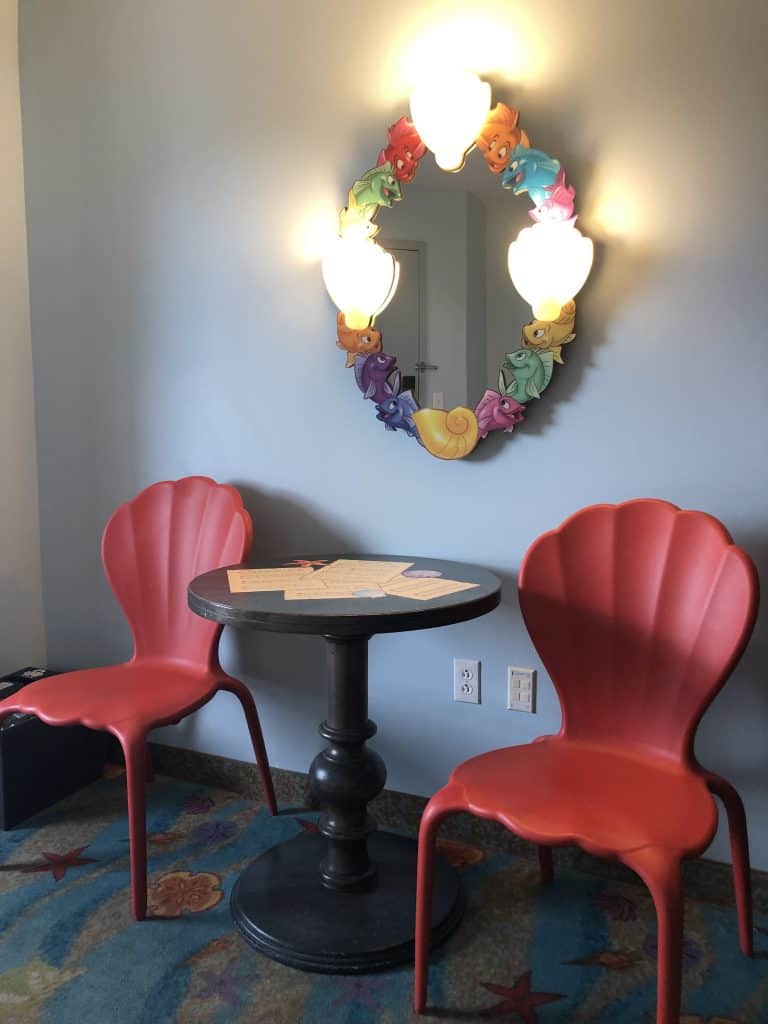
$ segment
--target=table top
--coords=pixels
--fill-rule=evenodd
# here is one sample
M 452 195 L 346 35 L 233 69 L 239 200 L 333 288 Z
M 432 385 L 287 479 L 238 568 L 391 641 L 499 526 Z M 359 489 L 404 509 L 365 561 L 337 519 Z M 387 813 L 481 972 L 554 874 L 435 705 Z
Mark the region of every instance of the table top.
M 395 555 L 345 553 L 333 554 L 292 555 L 213 570 L 194 579 L 188 587 L 188 606 L 198 615 L 227 625 L 250 627 L 269 631 L 345 637 L 431 628 L 465 621 L 488 613 L 500 603 L 502 583 L 495 575 L 475 565 L 437 559 Z M 329 564 L 337 559 L 353 559 L 412 563 L 408 575 L 421 574 L 475 584 L 473 588 L 427 600 L 398 596 L 366 597 L 314 600 L 286 600 L 282 591 L 230 592 L 227 569 L 258 569 L 287 567 L 302 562 Z

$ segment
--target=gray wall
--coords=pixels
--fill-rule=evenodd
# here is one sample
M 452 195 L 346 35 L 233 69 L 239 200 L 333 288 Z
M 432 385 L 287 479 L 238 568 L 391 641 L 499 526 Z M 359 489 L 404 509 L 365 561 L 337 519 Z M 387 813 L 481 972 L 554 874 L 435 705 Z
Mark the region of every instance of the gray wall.
M 3 486 L 0 507 L 0 674 L 44 659 L 36 462 L 27 260 L 18 57 L 18 25 L 16 0 L 0 0 L 0 193 L 0 447 L 0 480 Z
M 532 140 L 560 156 L 579 192 L 583 228 L 597 241 L 596 269 L 580 304 L 579 335 L 554 383 L 517 436 L 490 440 L 476 458 L 455 465 L 431 459 L 414 442 L 387 434 L 363 406 L 335 346 L 335 314 L 301 242 L 316 216 L 339 208 L 354 177 L 375 160 L 387 125 L 407 107 L 398 56 L 412 38 L 450 14 L 451 5 L 393 0 L 371 35 L 356 3 L 258 3 L 253 0 L 24 0 L 21 43 L 34 353 L 38 418 L 44 588 L 50 661 L 61 666 L 94 664 L 127 654 L 127 634 L 101 576 L 99 534 L 113 507 L 153 480 L 201 471 L 242 486 L 256 522 L 256 550 L 337 548 L 434 554 L 483 563 L 503 575 L 507 597 L 499 611 L 472 624 L 372 641 L 372 710 L 393 787 L 427 794 L 442 783 L 454 762 L 485 748 L 522 741 L 559 726 L 557 705 L 548 679 L 541 677 L 539 713 L 530 717 L 503 711 L 506 664 L 539 665 L 519 619 L 514 583 L 522 554 L 534 537 L 586 503 L 652 495 L 715 513 L 766 570 L 766 441 L 767 205 L 764 198 L 767 11 L 764 0 L 643 0 L 474 5 L 500 24 L 478 40 L 490 54 L 509 32 L 509 74 L 493 74 L 496 95 L 520 106 Z M 259 701 L 271 755 L 278 766 L 304 770 L 319 744 L 314 727 L 324 711 L 320 640 L 264 637 L 227 639 L 225 664 L 248 675 Z M 768 868 L 768 709 L 764 621 L 747 656 L 705 720 L 697 749 L 703 761 L 733 779 L 748 801 L 756 863 Z M 177 743 L 247 758 L 246 732 L 229 697 L 223 696 L 182 728 L 166 731 Z M 484 702 L 479 708 L 450 702 L 452 657 L 483 658 Z M 712 853 L 727 856 L 722 834 Z

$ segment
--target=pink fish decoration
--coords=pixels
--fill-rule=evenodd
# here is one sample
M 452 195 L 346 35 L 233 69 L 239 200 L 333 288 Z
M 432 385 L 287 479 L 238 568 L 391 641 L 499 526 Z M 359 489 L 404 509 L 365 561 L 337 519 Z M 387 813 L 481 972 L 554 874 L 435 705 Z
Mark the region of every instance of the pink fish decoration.
M 547 221 L 569 221 L 573 216 L 575 196 L 575 189 L 571 186 L 567 185 L 565 179 L 565 170 L 561 167 L 552 186 L 547 186 L 545 190 L 550 195 L 540 205 L 530 210 L 529 214 L 535 222 Z
M 491 430 L 503 430 L 507 432 L 512 432 L 515 426 L 525 419 L 525 406 L 511 397 L 502 396 L 497 390 L 487 389 L 476 406 L 475 411 L 478 422 L 480 437 L 485 438 Z

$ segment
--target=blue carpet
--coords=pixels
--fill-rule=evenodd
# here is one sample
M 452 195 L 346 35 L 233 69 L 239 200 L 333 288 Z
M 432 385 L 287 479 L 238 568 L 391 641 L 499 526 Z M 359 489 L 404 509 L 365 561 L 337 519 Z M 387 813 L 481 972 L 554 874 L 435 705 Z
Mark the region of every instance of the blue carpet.
M 412 973 L 409 968 L 360 977 L 333 977 L 297 972 L 257 955 L 234 934 L 227 901 L 234 879 L 252 858 L 279 841 L 301 838 L 314 829 L 315 815 L 297 809 L 272 819 L 263 807 L 233 794 L 159 777 L 149 790 L 150 919 L 138 925 L 130 918 L 128 849 L 123 778 L 103 780 L 22 827 L 0 835 L 0 1021 L 4 1024 L 339 1024 L 395 1024 L 417 1020 L 410 1011 Z M 649 895 L 641 885 L 558 868 L 554 885 L 541 887 L 535 862 L 458 843 L 445 843 L 444 853 L 463 870 L 469 899 L 466 917 L 457 934 L 434 956 L 430 992 L 432 1019 L 540 1022 L 652 1022 L 655 1002 L 655 917 Z M 766 1024 L 768 1020 L 768 920 L 757 919 L 758 956 L 748 961 L 739 952 L 733 906 L 725 899 L 718 902 L 687 901 L 682 1024 Z

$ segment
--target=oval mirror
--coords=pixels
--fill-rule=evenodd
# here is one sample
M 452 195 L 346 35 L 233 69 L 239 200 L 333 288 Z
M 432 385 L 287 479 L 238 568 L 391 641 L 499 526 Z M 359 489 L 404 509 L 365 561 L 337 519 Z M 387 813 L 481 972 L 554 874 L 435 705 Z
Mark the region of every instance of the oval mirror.
M 338 308 L 338 344 L 364 398 L 374 403 L 377 418 L 388 429 L 402 431 L 419 441 L 431 454 L 447 460 L 466 456 L 494 429 L 511 433 L 524 421 L 527 403 L 540 399 L 575 336 L 575 296 L 590 270 L 593 245 L 575 228 L 574 193 L 559 162 L 533 147 L 511 108 L 499 103 L 487 115 L 459 174 L 445 173 L 432 159 L 411 122 L 403 118 L 391 127 L 377 164 L 354 183 L 340 218 L 340 235 L 322 267 L 327 287 Z M 513 196 L 527 194 L 533 208 Z

